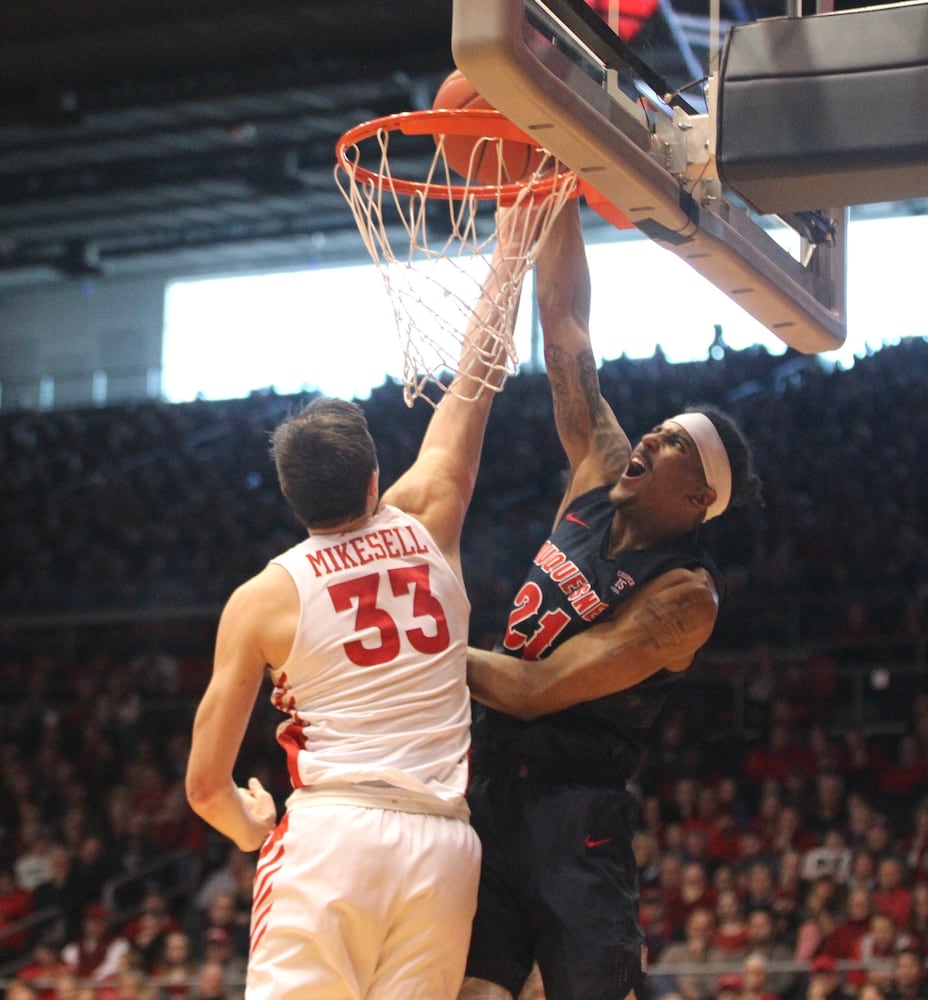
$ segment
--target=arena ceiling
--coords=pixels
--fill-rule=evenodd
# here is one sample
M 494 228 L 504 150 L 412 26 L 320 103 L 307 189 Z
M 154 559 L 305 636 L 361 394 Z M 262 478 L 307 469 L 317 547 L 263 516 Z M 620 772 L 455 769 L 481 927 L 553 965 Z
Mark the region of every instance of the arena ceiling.
M 222 273 L 265 270 L 361 258 L 364 252 L 352 219 L 332 177 L 334 141 L 348 126 L 381 115 L 424 107 L 450 68 L 451 0 L 79 0 L 2 0 L 0 7 L 0 288 L 104 275 Z M 651 65 L 670 81 L 688 81 L 687 48 L 707 44 L 707 23 L 698 0 L 684 0 L 674 8 L 662 3 L 648 28 Z M 725 0 L 722 17 L 742 20 L 779 12 L 738 0 Z

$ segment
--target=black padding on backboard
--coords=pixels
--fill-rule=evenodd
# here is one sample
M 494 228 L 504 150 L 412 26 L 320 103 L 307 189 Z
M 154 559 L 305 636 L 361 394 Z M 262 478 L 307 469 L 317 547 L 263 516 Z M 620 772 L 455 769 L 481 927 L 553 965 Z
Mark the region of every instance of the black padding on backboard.
M 769 19 L 732 27 L 727 36 L 720 69 L 717 127 L 717 164 L 722 181 L 761 214 L 778 214 L 928 196 L 928 3 L 906 3 L 834 13 Z

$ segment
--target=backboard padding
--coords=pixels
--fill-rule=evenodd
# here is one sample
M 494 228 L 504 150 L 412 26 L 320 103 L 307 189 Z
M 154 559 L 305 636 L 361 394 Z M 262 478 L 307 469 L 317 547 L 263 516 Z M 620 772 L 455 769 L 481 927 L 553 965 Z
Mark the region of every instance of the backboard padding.
M 718 106 L 718 172 L 723 181 L 763 215 L 821 208 L 825 204 L 855 205 L 928 196 L 928 117 L 918 95 L 928 95 L 928 3 L 906 3 L 810 16 L 772 18 L 732 27 L 727 36 L 720 75 Z

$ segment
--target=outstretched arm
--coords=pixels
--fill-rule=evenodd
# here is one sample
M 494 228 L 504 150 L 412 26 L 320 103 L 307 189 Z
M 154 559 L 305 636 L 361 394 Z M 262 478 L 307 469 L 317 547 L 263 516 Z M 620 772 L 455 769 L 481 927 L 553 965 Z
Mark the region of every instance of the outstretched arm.
M 589 330 L 591 286 L 577 201 L 563 208 L 540 252 L 536 267 L 536 292 L 544 339 L 544 352 L 558 432 L 570 464 L 570 483 L 562 507 L 573 497 L 595 486 L 614 481 L 627 466 L 630 444 L 611 408 L 602 396 Z
M 497 333 L 505 327 L 511 333 L 524 271 L 521 253 L 526 241 L 526 228 L 533 225 L 530 209 L 501 210 L 498 216 L 499 236 L 492 263 L 468 327 L 456 376 L 433 414 L 413 466 L 384 493 L 383 500 L 416 516 L 425 524 L 450 562 L 460 571 L 460 538 L 463 522 L 474 491 L 487 421 L 495 392 L 485 386 L 477 392 L 481 380 L 499 386 L 502 373 L 499 367 L 504 353 Z M 499 302 L 513 302 L 512 309 L 499 309 Z
M 568 639 L 542 660 L 528 661 L 506 654 L 468 648 L 468 682 L 474 699 L 525 721 L 631 687 L 661 669 L 680 671 L 688 668 L 696 652 L 709 639 L 717 617 L 718 599 L 713 581 L 706 570 L 674 569 L 648 584 L 622 604 L 615 616 Z

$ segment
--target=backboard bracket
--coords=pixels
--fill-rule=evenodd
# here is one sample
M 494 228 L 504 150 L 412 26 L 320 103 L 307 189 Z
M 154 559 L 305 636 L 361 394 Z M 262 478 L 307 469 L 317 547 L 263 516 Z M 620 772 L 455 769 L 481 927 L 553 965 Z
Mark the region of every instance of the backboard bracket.
M 647 236 L 685 261 L 787 344 L 806 354 L 838 349 L 845 340 L 844 273 L 847 211 L 838 210 L 833 243 L 816 247 L 809 267 L 790 255 L 739 204 L 722 196 L 720 186 L 694 184 L 668 170 L 668 143 L 660 137 L 674 124 L 657 118 L 663 112 L 622 92 L 608 92 L 604 86 L 605 66 L 596 54 L 610 29 L 604 25 L 590 33 L 583 18 L 573 18 L 569 29 L 544 0 L 453 0 L 452 51 L 457 66 L 489 102 L 537 140 L 619 210 Z M 554 39 L 536 26 L 554 20 L 561 23 L 564 36 Z M 559 7 L 583 0 L 556 0 Z M 673 117 L 688 114 L 678 106 Z

